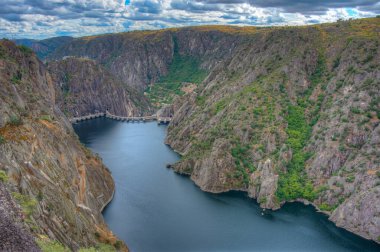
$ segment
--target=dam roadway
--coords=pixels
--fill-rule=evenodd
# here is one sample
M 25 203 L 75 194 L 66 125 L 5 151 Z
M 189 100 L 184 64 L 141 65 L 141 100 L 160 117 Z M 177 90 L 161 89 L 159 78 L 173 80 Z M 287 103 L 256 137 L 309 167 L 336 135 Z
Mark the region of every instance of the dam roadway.
M 112 114 L 107 111 L 108 112 L 102 113 L 97 113 L 85 115 L 86 116 L 74 117 L 69 119 L 71 123 L 76 123 L 97 118 L 104 117 L 115 120 L 119 121 L 134 122 L 141 122 L 156 121 L 160 124 L 166 124 L 170 122 L 171 121 L 171 117 L 161 117 L 155 114 L 150 116 L 132 117 L 117 116 Z

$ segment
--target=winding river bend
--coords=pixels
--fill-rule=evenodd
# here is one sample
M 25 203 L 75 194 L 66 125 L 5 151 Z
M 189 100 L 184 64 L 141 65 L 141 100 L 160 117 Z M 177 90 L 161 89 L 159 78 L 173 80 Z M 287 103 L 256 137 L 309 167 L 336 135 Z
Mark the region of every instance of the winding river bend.
M 176 162 L 180 157 L 164 144 L 166 128 L 155 123 L 123 123 L 104 118 L 100 118 L 73 125 L 82 143 L 100 155 L 112 172 L 116 186 L 115 198 L 104 211 L 104 217 L 111 230 L 120 238 L 124 240 L 132 251 L 140 252 L 149 251 L 380 251 L 380 247 L 374 243 L 366 240 L 337 227 L 322 214 L 318 213 L 310 206 L 305 206 L 299 203 L 286 204 L 281 210 L 275 212 L 267 211 L 263 216 L 260 207 L 243 193 L 235 192 L 216 194 L 205 193 L 195 186 L 189 178 L 175 174 L 172 170 L 165 168 L 166 164 Z

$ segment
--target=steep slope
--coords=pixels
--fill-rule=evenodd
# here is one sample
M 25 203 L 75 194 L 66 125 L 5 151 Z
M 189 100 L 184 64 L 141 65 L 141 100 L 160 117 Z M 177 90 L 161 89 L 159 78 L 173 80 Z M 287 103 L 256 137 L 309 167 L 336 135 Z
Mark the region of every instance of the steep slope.
M 101 241 L 105 241 L 104 237 L 109 236 L 109 242 L 114 243 L 115 239 L 106 226 L 100 212 L 112 197 L 114 190 L 114 184 L 109 170 L 103 165 L 101 160 L 80 144 L 68 120 L 55 105 L 55 88 L 50 76 L 42 63 L 38 60 L 33 52 L 24 47 L 18 47 L 11 42 L 2 40 L 0 44 L 0 170 L 6 172 L 8 179 L 7 187 L 12 193 L 12 197 L 21 205 L 25 218 L 25 222 L 33 234 L 39 237 L 46 236 L 53 240 L 57 240 L 76 251 L 79 247 L 86 247 L 96 245 Z
M 48 64 L 48 69 L 56 86 L 56 103 L 61 110 L 67 115 L 72 117 L 81 116 L 98 112 L 104 112 L 108 109 L 110 113 L 117 115 L 124 116 L 142 115 L 150 112 L 149 104 L 146 98 L 141 94 L 131 88 L 123 85 L 105 69 L 92 60 L 81 58 L 69 58 L 59 61 L 53 61 Z
M 18 45 L 23 45 L 28 47 L 32 49 L 36 53 L 39 58 L 43 60 L 50 54 L 58 48 L 66 43 L 72 42 L 73 38 L 71 37 L 66 36 L 62 36 L 60 37 L 56 37 L 42 40 L 24 39 L 17 39 L 13 41 Z
M 180 99 L 172 106 L 176 112 L 168 130 L 167 143 L 184 156 L 174 167 L 176 171 L 190 175 L 192 180 L 205 191 L 220 192 L 231 190 L 245 190 L 265 208 L 278 209 L 284 202 L 294 200 L 309 201 L 328 214 L 336 224 L 364 237 L 380 243 L 380 130 L 379 125 L 380 107 L 380 63 L 380 18 L 373 18 L 338 23 L 304 27 L 263 29 L 245 33 L 245 40 L 240 40 L 233 53 L 215 67 L 200 87 L 184 99 Z
M 198 62 L 200 68 L 206 71 L 211 69 L 222 59 L 233 53 L 235 45 L 234 41 L 243 38 L 238 35 L 242 28 L 226 27 L 214 27 L 193 27 L 178 29 L 169 29 L 157 31 L 140 31 L 105 35 L 79 38 L 72 41 L 59 48 L 47 58 L 51 59 L 61 59 L 66 56 L 71 56 L 88 58 L 93 59 L 104 66 L 124 83 L 133 87 L 142 92 L 150 85 L 160 80 L 160 77 L 167 75 L 174 60 L 180 57 L 184 61 L 186 57 L 190 57 Z M 248 28 L 254 32 L 255 28 Z

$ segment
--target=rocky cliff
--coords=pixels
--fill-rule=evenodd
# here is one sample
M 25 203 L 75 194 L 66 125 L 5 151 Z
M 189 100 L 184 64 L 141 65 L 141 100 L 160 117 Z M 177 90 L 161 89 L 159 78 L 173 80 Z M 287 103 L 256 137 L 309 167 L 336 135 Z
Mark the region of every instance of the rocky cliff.
M 183 155 L 181 161 L 173 166 L 176 171 L 190 175 L 192 180 L 205 191 L 220 192 L 231 190 L 245 190 L 265 208 L 278 209 L 284 202 L 297 200 L 310 202 L 329 215 L 331 220 L 340 226 L 366 238 L 380 242 L 380 125 L 380 89 L 380 18 L 373 18 L 306 27 L 266 28 L 229 34 L 236 37 L 235 42 L 226 47 L 234 48 L 234 52 L 216 64 L 204 82 L 192 93 L 174 103 L 175 115 L 169 127 L 167 141 L 174 149 Z
M 135 90 L 123 84 L 103 67 L 92 60 L 83 58 L 75 58 L 71 57 L 60 61 L 53 61 L 48 64 L 48 70 L 56 87 L 56 103 L 61 110 L 68 116 L 73 117 L 81 116 L 91 114 L 98 112 L 104 112 L 108 109 L 111 114 L 122 116 L 137 116 L 150 113 L 149 103 L 142 93 Z
M 100 213 L 112 197 L 114 190 L 114 184 L 109 170 L 103 165 L 101 160 L 80 144 L 70 124 L 67 119 L 55 104 L 56 100 L 55 86 L 48 72 L 32 51 L 25 47 L 18 47 L 11 42 L 2 40 L 0 44 L 0 169 L 8 179 L 7 188 L 11 193 L 14 200 L 21 206 L 25 222 L 29 230 L 36 238 L 48 237 L 52 240 L 56 240 L 73 250 L 83 247 L 93 246 L 106 239 L 111 243 L 115 243 L 116 239 L 107 228 Z M 7 220 L 0 218 L 2 223 Z
M 49 55 L 48 59 L 58 60 L 68 56 L 82 57 L 92 59 L 101 64 L 124 83 L 141 91 L 145 90 L 149 84 L 153 84 L 159 81 L 161 77 L 167 75 L 170 67 L 177 53 L 180 56 L 190 56 L 200 61 L 200 67 L 206 70 L 210 70 L 216 65 L 218 61 L 232 54 L 236 45 L 234 41 L 239 38 L 238 34 L 241 29 L 230 27 L 221 27 L 217 29 L 212 27 L 192 27 L 180 29 L 169 29 L 157 31 L 139 31 L 107 35 L 79 38 L 62 46 Z M 253 30 L 256 28 L 248 28 Z

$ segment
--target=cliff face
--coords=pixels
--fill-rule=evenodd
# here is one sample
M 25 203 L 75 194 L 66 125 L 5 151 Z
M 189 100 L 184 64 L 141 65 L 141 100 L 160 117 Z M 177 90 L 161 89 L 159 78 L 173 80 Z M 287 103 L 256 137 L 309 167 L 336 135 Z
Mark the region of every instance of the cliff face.
M 92 59 L 101 64 L 124 83 L 140 91 L 144 91 L 148 85 L 159 81 L 161 76 L 166 76 L 175 54 L 175 49 L 178 49 L 178 54 L 184 56 L 190 56 L 200 60 L 202 69 L 209 70 L 220 60 L 232 54 L 235 46 L 234 41 L 240 37 L 232 34 L 238 32 L 235 28 L 225 27 L 229 32 L 219 29 L 215 29 L 211 27 L 205 27 L 195 28 L 171 29 L 156 31 L 140 31 L 124 33 L 80 38 L 76 39 L 71 42 L 64 45 L 48 56 L 49 60 L 56 59 L 61 59 L 66 56 L 71 56 L 88 58 Z
M 61 61 L 53 61 L 48 64 L 48 69 L 56 86 L 56 103 L 61 110 L 67 115 L 73 117 L 91 114 L 98 112 L 105 112 L 107 108 L 110 113 L 121 116 L 133 116 L 142 115 L 150 112 L 149 104 L 146 98 L 140 93 L 130 87 L 124 85 L 105 69 L 94 61 L 89 59 L 79 58 L 69 58 Z
M 364 237 L 379 242 L 380 234 L 380 143 L 379 139 L 380 97 L 380 54 L 379 45 L 380 18 L 374 18 L 307 27 L 263 29 L 241 35 L 233 53 L 217 64 L 200 87 L 192 93 L 174 103 L 175 115 L 168 129 L 167 143 L 183 155 L 181 161 L 173 166 L 176 171 L 190 175 L 192 180 L 205 191 L 220 192 L 231 190 L 245 190 L 265 208 L 278 209 L 284 202 L 296 200 L 308 201 L 327 213 L 336 224 Z
M 56 99 L 55 88 L 50 76 L 43 65 L 35 56 L 33 52 L 23 47 L 19 47 L 8 41 L 0 41 L 0 170 L 5 171 L 9 179 L 7 185 L 14 198 L 21 206 L 23 210 L 26 224 L 34 235 L 46 235 L 51 238 L 59 241 L 72 249 L 98 244 L 98 237 L 94 234 L 97 232 L 101 234 L 109 232 L 105 225 L 100 211 L 112 197 L 114 189 L 114 184 L 109 170 L 102 164 L 101 160 L 80 144 L 70 124 L 67 119 L 55 104 Z

